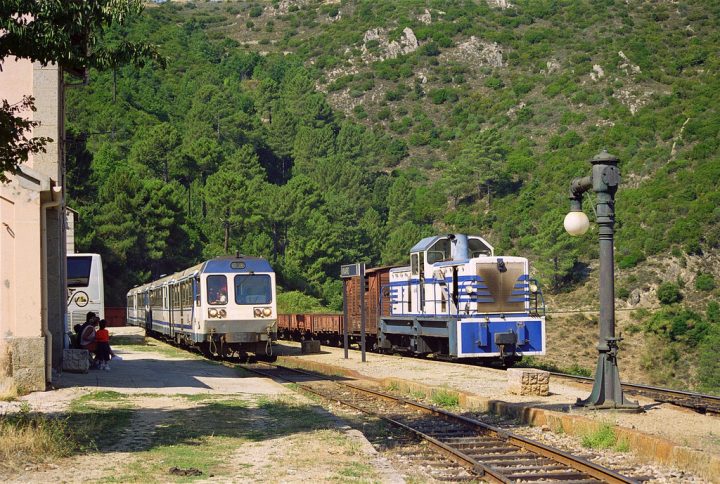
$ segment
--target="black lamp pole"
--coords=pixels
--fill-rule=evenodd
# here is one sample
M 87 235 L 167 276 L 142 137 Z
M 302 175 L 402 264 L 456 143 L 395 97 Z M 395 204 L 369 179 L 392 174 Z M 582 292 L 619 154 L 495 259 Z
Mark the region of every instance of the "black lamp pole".
M 615 218 L 614 207 L 614 198 L 620 182 L 620 175 L 618 165 L 619 159 L 604 150 L 590 160 L 592 171 L 590 176 L 574 179 L 571 184 L 570 205 L 571 212 L 566 219 L 566 228 L 574 236 L 585 231 L 581 229 L 573 234 L 567 223 L 569 216 L 578 216 L 587 222 L 587 217 L 576 212 L 582 212 L 582 194 L 592 189 L 597 195 L 596 210 L 597 222 L 599 229 L 600 272 L 599 285 L 600 310 L 599 319 L 600 331 L 597 349 L 599 353 L 592 393 L 587 399 L 577 401 L 576 405 L 593 409 L 617 409 L 640 410 L 638 403 L 627 400 L 622 391 L 617 363 L 618 345 L 619 339 L 615 337 L 614 272 L 614 247 L 613 243 Z

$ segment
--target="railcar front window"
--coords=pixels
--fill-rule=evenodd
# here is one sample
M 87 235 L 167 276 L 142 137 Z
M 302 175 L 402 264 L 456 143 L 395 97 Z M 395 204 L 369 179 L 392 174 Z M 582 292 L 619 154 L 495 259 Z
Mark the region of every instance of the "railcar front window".
M 269 304 L 272 300 L 272 292 L 270 276 L 266 275 L 236 275 L 234 280 L 235 290 L 235 302 L 240 305 L 251 304 Z
M 206 288 L 207 286 L 208 303 L 212 305 L 218 305 L 227 304 L 228 300 L 227 280 L 225 275 L 212 275 L 207 277 Z

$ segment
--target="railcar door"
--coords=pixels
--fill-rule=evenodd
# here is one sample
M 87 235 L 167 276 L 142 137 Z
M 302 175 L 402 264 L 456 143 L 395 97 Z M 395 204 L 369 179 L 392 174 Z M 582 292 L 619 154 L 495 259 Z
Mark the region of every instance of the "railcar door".
M 168 316 L 169 336 L 174 339 L 175 333 L 175 303 L 176 299 L 175 295 L 176 285 L 171 283 L 168 287 Z

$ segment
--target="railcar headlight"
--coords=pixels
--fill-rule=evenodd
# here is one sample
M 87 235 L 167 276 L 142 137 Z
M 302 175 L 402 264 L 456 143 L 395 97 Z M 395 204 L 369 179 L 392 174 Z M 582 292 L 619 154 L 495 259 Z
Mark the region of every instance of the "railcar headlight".
M 224 309 L 220 309 L 218 313 L 220 315 L 218 316 L 222 318 L 226 317 L 227 313 L 228 312 Z
M 213 318 L 217 317 L 218 313 L 218 310 L 215 308 L 210 308 L 208 311 L 208 315 Z
M 272 313 L 271 308 L 264 308 L 263 311 L 263 315 L 267 317 L 268 315 L 269 317 Z
M 534 294 L 538 292 L 538 287 L 536 284 L 532 283 L 529 286 L 529 288 L 530 292 Z
M 259 308 L 255 308 L 254 311 L 254 315 L 258 317 L 262 316 L 262 310 Z
M 467 294 L 471 294 L 475 292 L 475 289 L 471 286 L 467 286 L 465 287 L 465 291 Z

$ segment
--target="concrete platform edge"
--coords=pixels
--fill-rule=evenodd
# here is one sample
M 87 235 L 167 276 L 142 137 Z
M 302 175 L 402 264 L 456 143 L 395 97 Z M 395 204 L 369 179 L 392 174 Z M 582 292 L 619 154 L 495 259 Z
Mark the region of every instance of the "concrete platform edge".
M 450 391 L 457 394 L 461 407 L 513 418 L 533 426 L 547 426 L 554 432 L 561 431 L 572 436 L 581 437 L 600 428 L 603 424 L 580 415 L 568 414 L 521 404 L 489 399 L 450 388 L 431 386 L 411 381 L 393 378 L 378 379 L 363 375 L 357 371 L 302 359 L 291 356 L 279 356 L 278 363 L 329 375 L 342 376 L 375 381 L 383 387 L 392 386 L 403 392 L 418 391 L 430 394 L 435 391 Z M 615 426 L 617 438 L 626 440 L 629 444 L 631 451 L 642 460 L 674 466 L 682 470 L 694 473 L 710 482 L 720 483 L 720 456 L 704 452 L 674 443 L 666 439 L 628 428 Z

